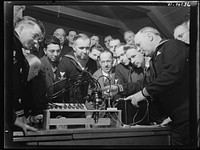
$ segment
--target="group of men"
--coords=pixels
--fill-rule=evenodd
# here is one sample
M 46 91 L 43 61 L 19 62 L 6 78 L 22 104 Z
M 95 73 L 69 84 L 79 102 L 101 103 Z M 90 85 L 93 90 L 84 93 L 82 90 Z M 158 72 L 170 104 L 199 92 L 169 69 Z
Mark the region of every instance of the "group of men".
M 15 125 L 23 129 L 25 135 L 28 130 L 36 131 L 37 129 L 31 126 L 31 123 L 36 123 L 42 119 L 42 111 L 45 109 L 48 102 L 73 102 L 76 100 L 81 103 L 85 103 L 87 108 L 91 108 L 92 104 L 83 98 L 88 95 L 88 84 L 81 84 L 78 90 L 71 89 L 67 87 L 71 79 L 78 79 L 83 71 L 87 71 L 100 83 L 103 94 L 113 97 L 113 105 L 115 105 L 117 98 L 123 98 L 124 102 L 129 101 L 132 107 L 129 110 L 133 108 L 144 107 L 139 104 L 146 100 L 150 103 L 156 103 L 163 114 L 171 119 L 172 131 L 172 145 L 189 145 L 189 63 L 189 39 L 187 44 L 180 41 L 180 34 L 176 33 L 176 40 L 172 39 L 163 39 L 158 31 L 151 27 L 145 27 L 141 29 L 135 35 L 132 31 L 125 32 L 124 37 L 126 44 L 121 43 L 119 39 L 113 39 L 111 35 L 104 38 L 106 48 L 102 48 L 99 44 L 99 39 L 93 36 L 93 44 L 91 39 L 85 34 L 70 30 L 67 37 L 64 30 L 60 28 L 55 31 L 52 36 L 45 37 L 45 29 L 42 23 L 38 20 L 29 16 L 25 16 L 20 20 L 16 22 L 14 29 L 14 47 L 13 51 L 14 57 L 13 61 L 14 69 L 13 77 L 14 85 L 14 102 L 13 119 Z M 23 49 L 28 50 L 41 42 L 44 37 L 44 54 L 40 59 L 36 56 L 32 54 L 23 55 Z M 55 98 L 51 97 L 55 92 L 61 91 L 66 88 L 66 92 L 59 97 Z M 132 118 L 129 120 L 126 119 L 122 121 L 128 124 L 133 122 Z M 69 40 L 68 45 L 64 45 L 65 37 Z M 182 38 L 189 30 L 187 26 L 187 30 L 181 34 Z M 98 50 L 98 53 L 90 53 L 94 49 Z M 82 117 L 88 117 L 81 113 Z M 50 94 L 50 99 L 47 98 Z

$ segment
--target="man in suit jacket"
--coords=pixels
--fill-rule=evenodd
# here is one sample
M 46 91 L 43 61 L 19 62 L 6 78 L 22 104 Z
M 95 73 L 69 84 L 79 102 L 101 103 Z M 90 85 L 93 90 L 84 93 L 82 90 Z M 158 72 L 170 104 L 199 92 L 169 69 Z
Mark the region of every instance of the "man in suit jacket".
M 55 74 L 57 67 L 58 63 L 58 59 L 61 51 L 60 48 L 60 43 L 59 39 L 54 36 L 50 36 L 46 38 L 45 37 L 44 46 L 44 51 L 45 55 L 40 59 L 41 65 L 41 69 L 38 73 L 38 76 L 34 77 L 31 81 L 29 81 L 24 91 L 26 91 L 25 94 L 26 103 L 24 103 L 26 115 L 29 116 L 28 120 L 31 125 L 39 127 L 38 120 L 38 116 L 41 120 L 43 116 L 43 110 L 47 108 L 47 104 L 52 100 L 51 96 L 52 96 L 54 91 L 54 87 L 53 85 L 55 81 Z M 33 55 L 31 54 L 30 54 L 26 56 L 28 57 L 29 55 Z
M 35 128 L 34 130 L 23 121 L 26 119 L 22 119 L 20 118 L 25 118 L 24 113 L 24 109 L 21 104 L 21 100 L 23 96 L 23 89 L 27 83 L 27 79 L 29 70 L 29 66 L 28 62 L 23 54 L 22 48 L 27 49 L 29 49 L 40 41 L 43 37 L 45 33 L 45 29 L 41 21 L 38 20 L 29 16 L 24 16 L 22 19 L 17 22 L 15 22 L 13 44 L 13 95 L 13 99 L 8 99 L 8 103 L 6 103 L 6 115 L 6 122 L 8 125 L 8 130 L 13 130 L 13 123 L 22 129 L 26 135 L 28 129 L 29 130 L 35 131 Z M 13 103 L 13 111 L 10 111 L 10 104 L 12 105 Z
M 98 58 L 100 66 L 102 67 L 96 71 L 93 75 L 93 78 L 96 79 L 99 83 L 101 87 L 103 94 L 104 92 L 104 87 L 106 86 L 113 85 L 115 82 L 115 67 L 113 67 L 113 53 L 110 51 L 106 50 L 101 52 Z M 106 100 L 100 107 L 100 109 L 105 109 L 106 105 Z M 100 117 L 103 117 L 105 113 L 100 113 Z M 105 97 L 104 93 L 102 97 L 103 98 L 108 99 L 108 97 Z M 107 104 L 109 108 L 110 103 L 109 105 Z
M 101 67 L 101 68 L 96 71 L 93 75 L 93 79 L 94 78 L 100 83 L 101 87 L 102 90 L 105 86 L 106 86 L 110 84 L 114 84 L 115 74 L 115 70 L 114 72 L 115 68 L 112 66 L 113 62 L 113 55 L 111 51 L 106 50 L 101 52 L 98 58 L 99 63 Z
M 51 37 L 47 37 L 44 42 L 44 51 L 45 55 L 41 58 L 41 62 L 43 66 L 43 71 L 45 74 L 46 88 L 47 96 L 52 96 L 54 88 L 53 83 L 54 85 L 55 80 L 56 72 L 58 64 L 59 56 L 61 52 L 60 42 L 59 39 L 54 36 L 49 36 Z

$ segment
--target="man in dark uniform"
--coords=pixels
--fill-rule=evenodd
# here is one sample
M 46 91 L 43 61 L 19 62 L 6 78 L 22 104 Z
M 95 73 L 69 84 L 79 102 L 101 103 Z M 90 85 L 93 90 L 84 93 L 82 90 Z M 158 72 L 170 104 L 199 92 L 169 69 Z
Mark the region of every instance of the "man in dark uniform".
M 87 96 L 88 84 L 84 84 L 78 83 L 78 81 L 80 78 L 83 71 L 87 71 L 88 72 L 92 75 L 97 69 L 97 65 L 95 61 L 88 56 L 89 55 L 90 43 L 90 39 L 87 35 L 83 34 L 78 34 L 74 39 L 73 51 L 71 52 L 67 55 L 63 56 L 58 65 L 56 76 L 56 80 L 59 81 L 67 81 L 58 83 L 56 87 L 54 88 L 58 89 L 56 91 L 62 90 L 66 88 L 71 88 L 66 92 L 64 94 L 64 99 L 55 100 L 62 103 L 64 101 L 67 103 L 72 102 L 70 103 L 74 103 L 78 102 L 81 103 L 85 103 L 84 97 L 86 97 Z M 70 83 L 74 85 L 74 82 L 77 82 L 77 87 L 79 87 L 75 89 L 71 87 L 69 87 Z M 68 80 L 66 79 L 70 79 L 72 82 L 67 82 Z M 80 117 L 80 113 L 79 115 L 74 115 Z
M 15 28 L 14 35 L 13 60 L 14 58 L 13 67 L 14 71 L 13 76 L 13 80 L 14 84 L 13 89 L 14 87 L 13 98 L 14 105 L 13 108 L 14 108 L 13 113 L 13 120 L 15 125 L 23 129 L 23 130 L 26 135 L 27 130 L 31 130 L 33 131 L 37 130 L 29 126 L 25 123 L 24 112 L 21 103 L 23 93 L 22 89 L 26 86 L 29 69 L 29 65 L 26 59 L 23 54 L 22 49 L 22 48 L 29 49 L 35 44 L 37 44 L 39 40 L 44 36 L 45 30 L 43 25 L 40 21 L 28 16 L 24 16 L 20 21 L 16 23 Z
M 139 92 L 126 98 L 125 100 L 130 100 L 133 105 L 137 106 L 139 102 L 143 100 L 148 97 L 152 97 L 154 101 L 160 101 L 160 107 L 162 107 L 164 112 L 171 118 L 172 131 L 171 142 L 172 145 L 189 145 L 189 83 L 189 50 L 187 46 L 183 42 L 176 40 L 171 39 L 169 40 L 162 39 L 159 32 L 155 29 L 151 27 L 144 27 L 136 34 L 135 38 L 135 42 L 137 46 L 140 50 L 144 51 L 145 55 L 151 57 L 150 65 L 151 73 L 151 82 L 147 85 Z

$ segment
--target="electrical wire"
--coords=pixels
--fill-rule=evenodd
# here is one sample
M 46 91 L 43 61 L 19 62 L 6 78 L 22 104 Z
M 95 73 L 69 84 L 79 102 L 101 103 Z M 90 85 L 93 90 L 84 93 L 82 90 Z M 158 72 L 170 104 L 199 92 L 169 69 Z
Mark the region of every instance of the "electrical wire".
M 149 103 L 147 99 L 145 99 L 146 103 L 147 103 L 145 115 L 141 118 L 143 119 L 138 120 L 140 121 L 135 122 L 135 117 L 137 116 L 139 108 L 138 110 L 137 108 L 137 113 L 134 115 L 133 120 L 133 125 L 135 125 L 141 122 L 142 121 L 143 121 L 147 114 L 148 113 Z
M 115 112 L 115 117 L 118 119 L 116 119 L 109 113 L 108 113 L 111 119 L 112 118 L 115 122 L 119 121 L 117 122 L 121 123 L 122 126 L 132 126 L 136 125 L 142 121 L 143 121 L 146 116 L 148 112 L 149 103 L 147 99 L 144 100 L 147 102 L 146 111 L 144 115 L 139 121 L 135 122 L 135 118 L 138 114 L 138 110 L 139 110 L 138 108 L 133 118 L 133 123 L 127 124 L 123 123 L 118 117 L 116 113 Z

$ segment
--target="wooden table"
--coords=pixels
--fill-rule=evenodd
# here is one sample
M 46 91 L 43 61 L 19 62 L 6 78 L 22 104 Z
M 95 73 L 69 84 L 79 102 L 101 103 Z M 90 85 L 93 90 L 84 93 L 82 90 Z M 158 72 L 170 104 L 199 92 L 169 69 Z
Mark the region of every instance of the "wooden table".
M 73 145 L 77 146 L 84 145 L 88 146 L 88 145 L 117 146 L 130 146 L 135 145 L 139 146 L 154 145 L 158 145 L 163 146 L 170 145 L 170 128 L 168 127 L 152 126 L 135 126 L 131 127 L 111 128 L 101 128 L 81 129 L 77 129 L 55 130 L 46 130 L 34 132 L 28 132 L 27 138 L 23 136 L 22 132 L 14 132 L 13 135 L 13 141 L 19 143 L 23 143 L 26 145 L 35 145 L 33 146 L 40 145 L 44 145 L 48 146 L 55 145 L 62 145 L 69 146 Z

